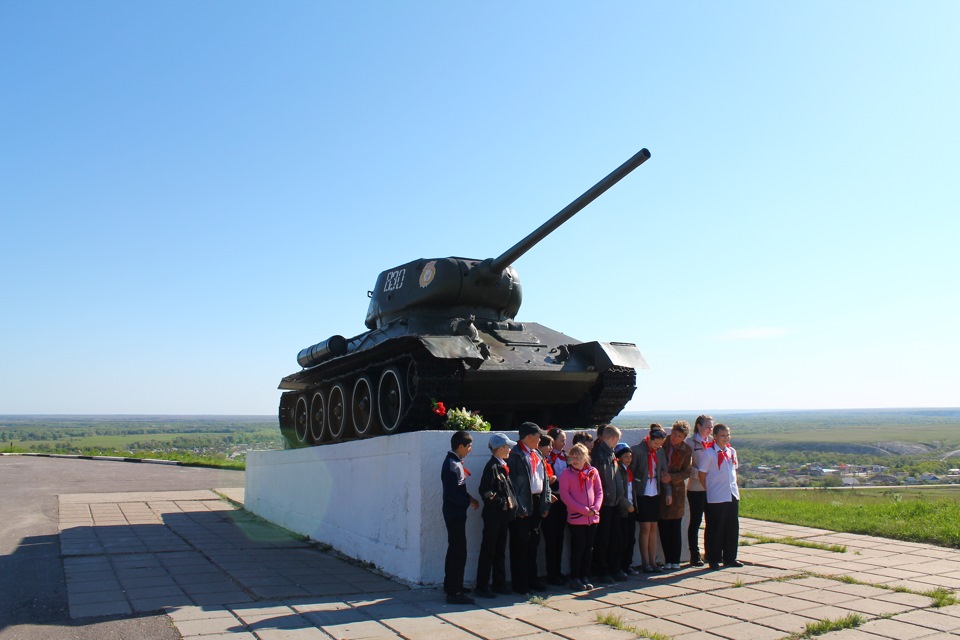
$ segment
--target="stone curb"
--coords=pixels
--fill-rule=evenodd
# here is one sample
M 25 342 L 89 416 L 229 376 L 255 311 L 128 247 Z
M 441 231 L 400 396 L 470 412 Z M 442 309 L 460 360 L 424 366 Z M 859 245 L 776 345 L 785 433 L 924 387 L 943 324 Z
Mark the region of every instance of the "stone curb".
M 108 456 L 81 455 L 61 454 L 31 453 L 16 453 L 2 452 L 0 455 L 7 456 L 24 456 L 73 459 L 96 460 L 126 462 L 146 463 L 167 465 L 184 466 L 183 462 L 171 460 L 136 458 L 130 457 Z

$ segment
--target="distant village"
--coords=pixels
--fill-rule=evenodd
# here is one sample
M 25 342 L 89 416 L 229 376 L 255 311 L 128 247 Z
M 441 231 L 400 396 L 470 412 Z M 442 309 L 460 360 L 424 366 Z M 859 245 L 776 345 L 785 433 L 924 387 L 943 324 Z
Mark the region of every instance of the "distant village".
M 742 464 L 739 470 L 740 484 L 745 487 L 752 488 L 777 487 L 818 487 L 915 485 L 960 483 L 960 468 L 950 468 L 946 474 L 925 473 L 915 476 L 909 475 L 905 472 L 891 471 L 889 467 L 878 465 L 842 465 L 836 468 L 825 467 L 815 464 L 806 464 L 793 467 L 785 465 L 756 465 Z

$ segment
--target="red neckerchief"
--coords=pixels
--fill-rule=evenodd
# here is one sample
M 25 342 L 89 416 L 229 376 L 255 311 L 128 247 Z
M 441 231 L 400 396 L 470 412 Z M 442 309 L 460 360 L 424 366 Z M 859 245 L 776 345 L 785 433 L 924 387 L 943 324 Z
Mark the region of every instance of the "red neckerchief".
M 729 460 L 732 465 L 736 466 L 736 460 L 733 454 L 728 455 L 727 451 L 718 449 L 718 469 L 720 468 L 724 460 Z
M 462 462 L 461 460 L 461 467 L 462 467 L 466 477 L 468 477 L 472 475 Z
M 711 449 L 715 447 L 716 445 L 716 441 L 712 440 L 708 443 L 703 442 L 701 439 L 701 443 L 704 449 Z
M 651 448 L 650 437 L 648 434 L 645 438 L 645 442 L 647 446 L 648 454 L 648 479 L 652 479 L 655 478 L 655 471 L 657 463 L 657 452 Z
M 632 468 L 633 467 L 627 467 L 627 472 L 628 480 L 631 484 L 634 480 L 634 474 Z
M 545 460 L 544 459 L 544 463 L 547 479 L 551 476 L 555 476 L 555 473 L 553 469 L 551 464 Z
M 567 460 L 565 452 L 562 450 L 559 451 L 555 450 L 551 450 L 550 460 L 551 464 L 555 464 L 558 458 L 559 459 L 565 462 Z
M 506 462 L 506 461 L 498 459 L 499 462 L 502 466 L 506 474 L 510 473 L 509 467 Z
M 570 467 L 572 469 L 578 474 L 580 485 L 581 490 L 585 490 L 586 478 L 589 477 L 589 467 L 585 464 L 580 470 Z
M 529 452 L 529 456 L 531 468 L 531 474 L 535 474 L 537 466 L 539 460 L 537 454 L 532 449 L 528 449 L 523 443 L 520 443 L 522 450 Z

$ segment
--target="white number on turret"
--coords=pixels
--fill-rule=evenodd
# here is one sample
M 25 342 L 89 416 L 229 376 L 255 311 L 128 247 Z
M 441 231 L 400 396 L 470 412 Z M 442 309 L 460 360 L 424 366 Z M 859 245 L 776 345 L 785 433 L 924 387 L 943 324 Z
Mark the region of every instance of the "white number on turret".
M 401 269 L 389 272 L 388 271 L 385 281 L 384 292 L 392 291 L 402 287 L 405 273 L 405 269 Z

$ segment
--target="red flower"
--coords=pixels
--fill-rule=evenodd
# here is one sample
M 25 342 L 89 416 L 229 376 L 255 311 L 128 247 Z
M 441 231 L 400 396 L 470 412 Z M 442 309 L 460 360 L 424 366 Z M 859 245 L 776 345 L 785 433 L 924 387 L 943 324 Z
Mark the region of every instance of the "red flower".
M 433 411 L 436 415 L 441 416 L 445 416 L 447 413 L 447 409 L 442 401 L 435 401 L 433 404 Z

